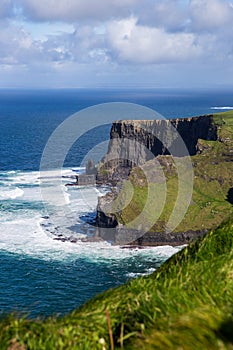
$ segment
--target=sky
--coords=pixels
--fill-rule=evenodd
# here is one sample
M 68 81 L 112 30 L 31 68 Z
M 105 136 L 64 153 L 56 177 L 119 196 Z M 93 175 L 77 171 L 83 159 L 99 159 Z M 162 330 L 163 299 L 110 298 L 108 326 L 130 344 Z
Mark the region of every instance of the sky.
M 224 88 L 233 87 L 233 0 L 0 0 L 0 88 L 97 88 L 101 87 L 120 88 L 195 88 Z

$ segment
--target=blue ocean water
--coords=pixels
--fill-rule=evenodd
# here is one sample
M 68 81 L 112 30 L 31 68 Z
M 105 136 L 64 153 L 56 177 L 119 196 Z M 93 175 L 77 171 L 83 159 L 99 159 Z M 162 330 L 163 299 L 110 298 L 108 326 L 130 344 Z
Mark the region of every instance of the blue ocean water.
M 88 235 L 91 228 L 85 224 L 85 218 L 94 214 L 99 190 L 88 188 L 64 188 L 68 210 L 63 205 L 55 210 L 51 203 L 46 207 L 41 199 L 40 182 L 41 175 L 46 179 L 48 188 L 56 189 L 57 174 L 52 171 L 40 173 L 39 169 L 42 153 L 50 135 L 70 115 L 87 107 L 106 102 L 125 102 L 136 103 L 154 109 L 166 117 L 174 118 L 212 113 L 233 107 L 233 91 L 137 90 L 83 90 L 42 90 L 38 91 L 14 90 L 0 90 L 0 252 L 1 262 L 0 285 L 0 312 L 9 312 L 13 310 L 26 313 L 31 317 L 64 314 L 72 310 L 100 292 L 123 283 L 130 278 L 151 272 L 170 256 L 176 252 L 178 248 L 166 247 L 138 250 L 123 250 L 118 247 L 113 247 L 108 243 L 72 243 L 53 239 L 73 234 Z M 94 129 L 82 136 L 71 148 L 65 160 L 62 181 L 63 186 L 69 181 L 77 170 L 88 151 L 98 144 L 108 139 L 110 124 Z

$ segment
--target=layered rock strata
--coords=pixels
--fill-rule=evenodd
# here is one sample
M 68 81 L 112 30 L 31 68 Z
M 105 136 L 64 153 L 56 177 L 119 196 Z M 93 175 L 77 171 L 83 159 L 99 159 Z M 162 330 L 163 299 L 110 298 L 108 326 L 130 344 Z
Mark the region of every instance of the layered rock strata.
M 100 163 L 98 168 L 97 179 L 97 183 L 108 182 L 114 185 L 118 182 L 128 178 L 130 171 L 133 166 L 140 166 L 149 160 L 159 155 L 166 155 L 170 154 L 180 157 L 187 155 L 196 155 L 198 139 L 211 140 L 217 140 L 217 126 L 214 124 L 212 116 L 201 116 L 199 117 L 164 120 L 122 120 L 113 123 L 110 134 L 110 140 L 107 154 Z

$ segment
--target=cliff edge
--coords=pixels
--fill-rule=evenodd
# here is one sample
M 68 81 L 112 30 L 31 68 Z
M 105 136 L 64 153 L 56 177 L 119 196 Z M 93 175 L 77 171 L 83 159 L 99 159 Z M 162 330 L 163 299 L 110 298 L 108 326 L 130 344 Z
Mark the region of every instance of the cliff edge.
M 98 166 L 97 180 L 101 183 L 110 183 L 115 189 L 105 197 L 99 199 L 97 211 L 97 236 L 111 241 L 117 244 L 158 245 L 168 244 L 177 245 L 188 243 L 208 230 L 217 226 L 226 218 L 233 214 L 232 203 L 228 200 L 233 187 L 232 175 L 233 171 L 233 111 L 220 114 L 181 119 L 144 121 L 124 120 L 113 123 L 111 130 L 108 152 Z M 179 187 L 179 181 L 176 167 L 178 162 L 182 162 L 190 155 L 194 178 L 192 197 L 187 211 L 182 221 L 172 232 L 168 232 L 167 225 L 178 195 Z M 144 210 L 148 197 L 148 192 L 153 189 L 154 196 L 151 200 L 151 205 Z M 141 220 L 133 230 L 130 223 L 140 216 Z M 183 164 L 183 172 L 188 171 Z M 163 208 L 159 205 L 163 202 Z M 156 220 L 152 219 L 157 215 Z M 145 172 L 150 175 L 145 176 Z

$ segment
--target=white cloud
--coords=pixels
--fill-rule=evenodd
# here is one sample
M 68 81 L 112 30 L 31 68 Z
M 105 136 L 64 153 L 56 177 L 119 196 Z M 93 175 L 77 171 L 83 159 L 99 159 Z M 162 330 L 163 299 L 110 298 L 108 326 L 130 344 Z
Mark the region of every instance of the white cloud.
M 108 27 L 109 42 L 111 46 L 115 51 L 115 52 L 122 61 L 128 61 L 138 63 L 164 63 L 184 61 L 184 60 L 198 56 L 201 54 L 201 48 L 196 42 L 196 37 L 191 33 L 184 33 L 180 32 L 174 33 L 169 33 L 160 28 L 138 25 L 136 18 L 130 17 L 132 18 L 111 22 Z
M 120 85 L 126 76 L 129 82 L 140 84 L 140 80 L 150 83 L 169 79 L 178 84 L 183 79 L 198 80 L 198 70 L 202 76 L 202 80 L 213 81 L 213 76 L 217 76 L 223 80 L 230 79 L 232 71 L 233 49 L 233 34 L 232 30 L 233 16 L 233 0 L 89 0 L 0 0 L 0 59 L 1 83 L 3 76 L 13 84 L 14 79 L 41 79 L 41 85 L 48 81 L 47 77 L 55 83 L 59 81 L 59 87 L 65 81 L 67 86 L 75 82 L 76 76 L 88 85 L 90 80 L 93 85 L 113 80 Z
M 34 40 L 30 34 L 21 26 L 16 25 L 9 22 L 10 21 L 6 21 L 2 24 L 2 28 L 0 32 L 0 64 L 9 66 L 12 65 L 30 65 L 38 62 L 42 65 L 49 62 L 70 61 L 69 53 L 60 41 L 53 38 L 49 38 L 45 41 L 38 40 Z
M 101 20 L 114 16 L 128 15 L 131 10 L 132 6 L 139 2 L 139 0 L 65 0 L 67 1 L 61 0 L 17 0 L 29 18 L 40 21 L 71 21 L 92 19 Z
M 0 64 L 8 65 L 33 64 L 40 62 L 41 66 L 49 64 L 60 64 L 72 62 L 95 64 L 102 62 L 107 62 L 109 59 L 105 42 L 105 37 L 103 33 L 98 34 L 95 27 L 86 25 L 80 26 L 72 33 L 67 33 L 48 35 L 47 38 L 38 39 L 34 39 L 32 35 L 20 25 L 13 24 L 9 21 L 3 21 L 0 33 Z
M 24 54 L 31 49 L 32 42 L 29 34 L 25 32 L 23 28 L 15 26 L 10 25 L 9 23 L 5 22 L 0 32 L 0 63 L 3 64 L 12 65 L 22 63 Z M 24 60 L 28 61 L 28 57 L 26 55 Z
M 198 30 L 222 30 L 224 26 L 228 26 L 231 25 L 231 29 L 232 31 L 233 10 L 231 2 L 226 0 L 190 0 L 190 13 L 194 28 Z

